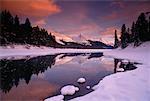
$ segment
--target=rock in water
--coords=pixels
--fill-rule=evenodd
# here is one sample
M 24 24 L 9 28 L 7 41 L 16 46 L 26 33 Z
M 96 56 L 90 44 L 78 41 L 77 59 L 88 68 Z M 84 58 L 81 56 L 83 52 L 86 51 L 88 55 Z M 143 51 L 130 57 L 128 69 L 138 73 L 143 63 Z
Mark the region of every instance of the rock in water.
M 85 83 L 86 81 L 86 79 L 84 78 L 80 78 L 76 81 L 79 83 Z
M 76 91 L 79 91 L 79 88 L 72 85 L 66 85 L 68 86 L 63 86 L 65 87 L 61 88 L 61 94 L 64 95 L 71 95 L 75 94 Z

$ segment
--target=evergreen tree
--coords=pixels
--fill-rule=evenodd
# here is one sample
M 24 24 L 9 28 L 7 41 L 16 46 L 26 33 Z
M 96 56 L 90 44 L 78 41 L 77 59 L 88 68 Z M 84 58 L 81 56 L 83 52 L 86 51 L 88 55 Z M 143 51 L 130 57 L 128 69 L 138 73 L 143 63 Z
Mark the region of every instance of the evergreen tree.
M 127 43 L 130 43 L 131 42 L 130 35 L 131 35 L 130 32 L 130 28 L 128 28 L 126 34 L 126 39 Z
M 148 24 L 148 39 L 150 42 L 150 17 L 149 15 Z
M 2 11 L 1 14 L 1 43 L 9 43 L 14 41 L 14 33 L 12 33 L 13 27 L 13 17 L 9 11 L 5 10 L 6 11 Z
M 30 38 L 31 36 L 32 31 L 32 27 L 30 22 L 28 18 L 26 18 L 25 23 L 26 24 L 22 24 L 22 32 L 23 30 L 22 35 L 23 33 L 22 38 L 24 38 L 24 43 L 26 43 L 30 44 L 31 42 Z
M 136 27 L 139 39 L 141 40 L 139 41 L 147 41 L 148 39 L 148 21 L 147 21 L 144 13 L 141 13 L 139 17 L 138 18 L 137 22 L 136 23 Z
M 123 48 L 127 47 L 127 36 L 126 27 L 124 23 L 121 29 L 121 48 Z
M 133 21 L 131 29 L 131 42 L 134 42 L 135 34 L 135 23 Z
M 20 24 L 19 17 L 16 15 L 14 19 L 14 22 L 13 31 L 16 35 L 15 42 L 18 42 L 19 36 L 20 32 L 21 34 L 20 29 Z
M 117 30 L 115 30 L 115 37 L 114 48 L 118 48 L 119 46 L 119 41 L 117 35 Z
M 14 25 L 19 26 L 20 24 L 18 16 L 16 15 L 14 19 Z

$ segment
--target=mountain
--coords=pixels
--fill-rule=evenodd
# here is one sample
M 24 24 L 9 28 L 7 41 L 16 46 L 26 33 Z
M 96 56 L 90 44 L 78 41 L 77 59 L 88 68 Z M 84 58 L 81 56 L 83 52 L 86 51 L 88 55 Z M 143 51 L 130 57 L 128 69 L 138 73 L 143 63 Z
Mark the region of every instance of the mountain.
M 88 40 L 88 41 L 90 44 L 92 48 L 97 49 L 112 49 L 113 47 L 114 46 L 108 45 L 100 41 L 96 41 Z
M 67 42 L 63 40 L 60 41 L 63 43 L 63 44 L 61 48 L 77 48 L 81 49 L 79 48 L 84 49 L 110 49 L 114 48 L 110 45 L 108 45 L 102 42 L 98 41 L 87 40 L 88 43 L 89 41 L 89 44 L 82 43 L 72 42 Z

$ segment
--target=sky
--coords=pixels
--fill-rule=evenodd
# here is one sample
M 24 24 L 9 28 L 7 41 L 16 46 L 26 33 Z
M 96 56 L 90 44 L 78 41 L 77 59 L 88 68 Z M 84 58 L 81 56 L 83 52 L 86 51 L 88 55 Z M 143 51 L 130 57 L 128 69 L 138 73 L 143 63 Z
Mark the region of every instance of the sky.
M 132 22 L 135 21 L 141 12 L 145 12 L 150 11 L 150 1 L 142 0 L 129 0 L 131 1 L 125 0 L 126 1 L 120 0 L 0 0 L 2 10 L 5 9 L 9 10 L 13 15 L 17 15 L 20 17 L 20 21 L 24 23 L 25 18 L 29 18 L 32 24 L 32 26 L 36 26 L 37 25 L 43 28 L 44 28 L 53 34 L 60 38 L 68 40 L 74 39 L 80 35 L 81 35 L 86 39 L 96 40 L 100 40 L 106 43 L 111 44 L 114 42 L 114 34 L 115 28 L 118 32 L 118 36 L 120 35 L 120 31 L 122 24 L 126 24 L 127 27 L 131 27 Z

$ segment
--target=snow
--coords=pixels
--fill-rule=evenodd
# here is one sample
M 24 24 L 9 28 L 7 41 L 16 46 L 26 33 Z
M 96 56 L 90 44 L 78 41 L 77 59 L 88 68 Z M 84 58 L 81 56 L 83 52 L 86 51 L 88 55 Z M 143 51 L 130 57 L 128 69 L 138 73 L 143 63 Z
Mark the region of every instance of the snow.
M 72 99 L 71 101 L 101 101 L 99 100 L 106 101 L 149 101 L 150 99 L 150 61 L 149 63 L 150 57 L 150 42 L 147 42 L 136 48 L 133 48 L 133 46 L 130 46 L 125 49 L 116 49 L 112 51 L 106 52 L 104 52 L 104 55 L 107 55 L 112 57 L 121 58 L 123 59 L 124 58 L 128 60 L 130 60 L 138 62 L 143 63 L 142 65 L 137 65 L 138 68 L 134 70 L 126 72 L 121 72 L 104 77 L 97 85 L 93 87 L 94 91 L 84 96 Z M 125 60 L 124 62 L 126 62 Z
M 137 66 L 138 68 L 134 70 L 125 72 L 119 72 L 105 77 L 96 85 L 92 88 L 94 91 L 86 95 L 72 99 L 71 101 L 149 101 L 150 99 L 150 61 L 149 63 L 150 57 L 150 42 L 147 42 L 135 48 L 131 45 L 125 49 L 117 49 L 106 51 L 104 51 L 104 55 L 109 56 L 107 57 L 112 57 L 124 59 L 137 62 L 142 63 L 142 65 L 138 64 Z M 124 62 L 126 62 L 125 60 Z
M 92 88 L 90 86 L 86 86 L 87 90 L 88 89 Z
M 125 70 L 122 68 L 117 68 L 117 70 L 115 71 L 119 72 L 123 72 Z
M 24 47 L 16 45 L 17 46 L 11 47 L 0 47 L 0 58 L 2 58 L 6 56 L 15 56 L 22 55 L 20 56 L 31 55 L 43 55 L 59 53 L 84 53 L 99 52 L 103 52 L 105 56 L 113 57 L 118 58 L 124 59 L 137 62 L 142 63 L 142 65 L 137 65 L 138 68 L 134 70 L 125 72 L 121 72 L 104 77 L 97 85 L 93 87 L 94 91 L 86 95 L 72 99 L 71 101 L 149 101 L 150 99 L 150 61 L 149 63 L 150 57 L 150 42 L 145 42 L 145 43 L 141 45 L 138 47 L 133 48 L 133 45 L 129 45 L 128 47 L 124 49 L 120 49 L 120 48 L 112 50 L 100 49 L 56 49 L 52 48 L 44 47 L 41 48 L 32 46 L 28 49 Z M 69 85 L 61 89 L 61 92 L 63 92 L 63 94 L 71 94 L 75 93 L 78 89 L 71 85 Z M 48 98 L 47 101 L 62 101 L 64 96 L 63 95 L 59 95 L 59 96 Z
M 0 59 L 2 58 L 11 57 L 15 57 L 19 56 L 17 57 L 22 56 L 22 57 L 25 56 L 33 56 L 48 55 L 52 55 L 62 53 L 91 53 L 98 52 L 109 51 L 106 49 L 64 49 L 54 48 L 42 46 L 38 47 L 29 45 L 12 45 L 10 46 L 5 46 L 7 47 L 1 46 L 0 47 Z M 25 48 L 28 47 L 30 48 Z
M 79 83 L 85 83 L 86 81 L 86 79 L 84 78 L 80 78 L 76 81 Z
M 68 85 L 61 88 L 61 94 L 64 95 L 71 95 L 75 94 L 76 91 L 79 91 L 79 88 L 72 85 Z
M 55 96 L 50 98 L 45 99 L 44 101 L 63 101 L 64 97 L 63 95 L 57 95 L 59 96 Z

